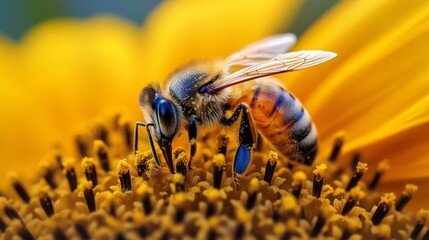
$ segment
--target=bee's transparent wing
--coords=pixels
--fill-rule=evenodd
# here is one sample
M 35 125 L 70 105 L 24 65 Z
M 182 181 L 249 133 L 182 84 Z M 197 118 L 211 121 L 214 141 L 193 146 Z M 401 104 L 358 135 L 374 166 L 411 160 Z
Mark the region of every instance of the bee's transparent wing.
M 305 51 L 299 51 L 282 54 L 274 58 L 242 69 L 215 81 L 208 86 L 207 85 L 207 90 L 211 92 L 216 92 L 227 87 L 258 78 L 284 72 L 308 68 L 320 64 L 334 58 L 337 54 L 329 51 L 313 50 L 309 50 Z
M 235 65 L 246 66 L 254 65 L 254 64 L 274 58 L 280 54 L 287 52 L 296 42 L 296 36 L 291 33 L 276 35 L 261 40 L 257 42 L 253 43 L 249 45 L 237 52 L 229 56 L 225 61 L 228 68 Z

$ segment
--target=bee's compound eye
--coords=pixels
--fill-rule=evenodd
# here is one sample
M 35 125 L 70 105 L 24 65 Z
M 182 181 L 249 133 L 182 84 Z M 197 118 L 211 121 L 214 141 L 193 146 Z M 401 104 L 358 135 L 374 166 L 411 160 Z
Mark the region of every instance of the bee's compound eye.
M 178 118 L 176 110 L 173 104 L 169 101 L 165 99 L 160 99 L 157 105 L 156 112 L 158 124 L 162 135 L 167 138 L 173 138 L 177 130 L 178 122 Z

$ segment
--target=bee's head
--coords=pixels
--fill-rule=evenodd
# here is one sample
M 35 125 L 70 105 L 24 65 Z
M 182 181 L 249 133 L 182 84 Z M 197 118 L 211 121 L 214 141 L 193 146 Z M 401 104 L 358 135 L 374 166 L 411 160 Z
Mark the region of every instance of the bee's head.
M 156 140 L 161 148 L 166 148 L 164 147 L 170 146 L 177 132 L 179 131 L 181 123 L 181 115 L 179 110 L 175 103 L 168 99 L 162 95 L 159 86 L 149 85 L 143 89 L 139 97 L 139 104 L 145 117 L 146 121 L 151 121 L 154 125 L 154 133 Z

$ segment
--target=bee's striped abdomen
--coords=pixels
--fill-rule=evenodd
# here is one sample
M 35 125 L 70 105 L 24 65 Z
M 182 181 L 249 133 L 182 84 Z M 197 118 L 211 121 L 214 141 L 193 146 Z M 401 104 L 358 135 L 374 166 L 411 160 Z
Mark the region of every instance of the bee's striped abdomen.
M 315 128 L 311 121 L 310 117 L 299 101 L 293 95 L 286 91 L 280 86 L 276 84 L 270 84 L 271 80 L 266 83 L 258 80 L 253 86 L 251 91 L 235 103 L 243 102 L 247 103 L 251 108 L 255 123 L 258 129 L 279 151 L 292 160 L 311 165 L 317 153 L 317 133 Z

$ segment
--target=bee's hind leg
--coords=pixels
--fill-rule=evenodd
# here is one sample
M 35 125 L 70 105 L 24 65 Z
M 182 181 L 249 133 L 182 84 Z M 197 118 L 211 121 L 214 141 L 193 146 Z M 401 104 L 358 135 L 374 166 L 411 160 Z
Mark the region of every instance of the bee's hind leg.
M 190 145 L 190 157 L 188 163 L 188 169 L 192 169 L 191 166 L 193 160 L 194 160 L 197 149 L 197 145 L 196 141 L 197 137 L 197 123 L 195 118 L 194 116 L 189 119 L 188 133 Z
M 239 119 L 240 114 L 241 118 L 238 136 L 239 136 L 239 146 L 236 153 L 234 161 L 233 170 L 233 176 L 238 190 L 240 187 L 238 184 L 238 176 L 244 173 L 247 168 L 249 164 L 251 159 L 252 149 L 256 146 L 257 140 L 257 132 L 249 106 L 245 103 L 241 103 L 234 111 L 231 117 L 227 119 L 225 118 L 222 119 L 222 123 L 229 126 Z

